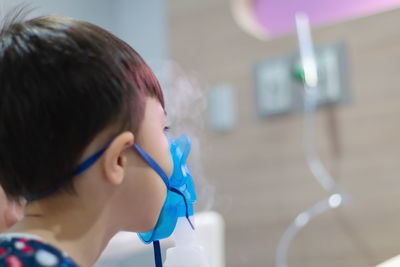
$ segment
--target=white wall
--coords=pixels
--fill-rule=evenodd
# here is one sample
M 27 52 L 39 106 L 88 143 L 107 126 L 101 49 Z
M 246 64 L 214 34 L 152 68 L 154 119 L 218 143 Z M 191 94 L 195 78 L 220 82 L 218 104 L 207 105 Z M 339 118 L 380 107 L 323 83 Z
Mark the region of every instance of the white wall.
M 166 14 L 165 0 L 26 0 L 22 2 L 30 4 L 36 9 L 32 12 L 31 16 L 50 14 L 65 15 L 88 21 L 98 25 L 110 31 L 131 45 L 146 61 L 152 68 L 157 68 L 168 56 Z M 22 1 L 1 0 L 3 9 Z
M 168 53 L 167 27 L 166 8 L 165 0 L 119 0 L 115 2 L 115 25 L 115 34 L 127 42 L 139 52 L 153 69 L 158 67 L 160 65 L 161 61 L 167 59 Z

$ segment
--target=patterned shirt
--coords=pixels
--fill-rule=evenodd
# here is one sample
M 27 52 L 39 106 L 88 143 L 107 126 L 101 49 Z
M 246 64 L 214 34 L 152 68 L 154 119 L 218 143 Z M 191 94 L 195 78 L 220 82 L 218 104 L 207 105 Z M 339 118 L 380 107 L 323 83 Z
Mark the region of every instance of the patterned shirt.
M 7 233 L 5 234 L 0 234 L 0 267 L 40 267 L 44 266 L 49 267 L 79 267 L 76 263 L 64 253 L 42 240 L 41 238 L 34 235 L 18 233 Z

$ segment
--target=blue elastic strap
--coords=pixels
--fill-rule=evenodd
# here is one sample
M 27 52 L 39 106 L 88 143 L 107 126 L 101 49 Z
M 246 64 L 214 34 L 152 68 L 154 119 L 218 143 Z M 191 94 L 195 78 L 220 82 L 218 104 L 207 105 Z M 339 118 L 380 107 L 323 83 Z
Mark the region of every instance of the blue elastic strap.
M 73 175 L 76 176 L 77 176 L 84 172 L 94 164 L 101 156 L 107 148 L 108 148 L 112 141 L 109 142 L 109 143 L 100 150 L 91 156 L 78 166 Z
M 158 267 L 162 267 L 162 257 L 161 252 L 160 245 L 159 241 L 154 241 L 153 244 L 154 252 L 155 262 L 155 266 Z
M 25 196 L 26 201 L 29 202 L 43 198 L 57 191 L 63 187 L 67 182 L 68 181 L 61 183 L 54 187 L 50 189 L 48 189 L 38 194 L 34 195 L 29 195 Z
M 112 140 L 108 143 L 107 143 L 104 147 L 84 161 L 84 162 L 79 165 L 73 174 L 74 177 L 79 175 L 85 171 L 93 165 L 100 157 L 109 146 L 113 140 Z M 35 195 L 31 195 L 25 196 L 25 199 L 29 202 L 43 198 L 57 191 L 67 184 L 70 180 L 66 180 L 56 185 L 55 186 L 40 193 Z
M 74 177 L 80 175 L 88 169 L 97 161 L 112 142 L 114 140 L 111 140 L 101 149 L 87 159 L 79 165 L 73 174 Z M 133 146 L 147 163 L 158 173 L 163 180 L 168 189 L 169 187 L 169 180 L 167 176 L 158 164 L 142 149 L 135 143 Z M 29 202 L 45 197 L 57 191 L 69 182 L 65 181 L 57 185 L 38 194 L 25 196 L 26 200 Z
M 185 204 L 186 212 L 185 216 L 187 219 L 192 229 L 195 230 L 195 228 L 190 219 L 189 216 L 188 206 L 186 198 L 184 194 L 175 188 L 172 187 L 170 190 L 173 192 L 174 192 L 182 196 Z
M 169 183 L 169 179 L 168 177 L 159 165 L 142 149 L 136 144 L 133 145 L 137 151 L 148 164 L 157 172 L 164 182 L 168 190 L 170 188 Z

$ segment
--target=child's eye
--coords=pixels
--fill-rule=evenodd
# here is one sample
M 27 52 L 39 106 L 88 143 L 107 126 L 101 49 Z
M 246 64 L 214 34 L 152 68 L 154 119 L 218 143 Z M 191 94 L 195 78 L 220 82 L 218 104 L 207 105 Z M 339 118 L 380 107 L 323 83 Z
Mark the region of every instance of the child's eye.
M 164 128 L 164 132 L 167 133 L 169 132 L 170 128 L 171 127 L 167 126 L 165 127 Z

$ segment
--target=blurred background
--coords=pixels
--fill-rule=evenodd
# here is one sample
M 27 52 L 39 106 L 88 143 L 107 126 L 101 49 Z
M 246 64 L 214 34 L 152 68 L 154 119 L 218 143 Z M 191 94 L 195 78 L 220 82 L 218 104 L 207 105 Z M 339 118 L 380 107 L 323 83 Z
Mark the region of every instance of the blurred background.
M 310 18 L 320 77 L 319 107 L 315 115 L 315 144 L 322 161 L 334 179 L 352 198 L 352 204 L 325 212 L 308 223 L 295 237 L 288 250 L 288 266 L 374 266 L 400 253 L 400 30 L 400 2 L 379 0 L 316 1 L 312 0 L 231 0 L 34 0 L 25 2 L 36 8 L 30 16 L 52 13 L 71 16 L 89 21 L 104 27 L 126 41 L 143 56 L 156 73 L 165 89 L 171 125 L 175 132 L 187 132 L 194 136 L 192 170 L 198 185 L 199 201 L 198 210 L 216 210 L 225 220 L 225 250 L 226 266 L 275 266 L 276 252 L 280 238 L 296 216 L 329 195 L 316 181 L 308 167 L 303 145 L 303 88 L 296 75 L 298 52 L 294 20 L 295 11 L 303 11 Z M 2 0 L 2 11 L 16 2 Z

